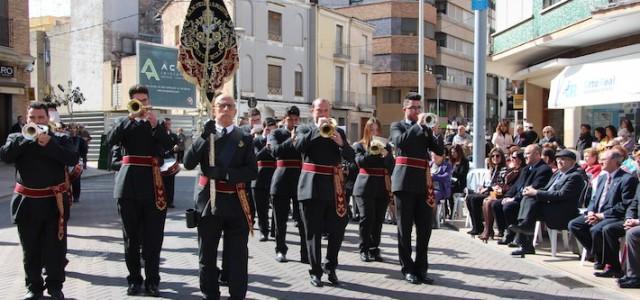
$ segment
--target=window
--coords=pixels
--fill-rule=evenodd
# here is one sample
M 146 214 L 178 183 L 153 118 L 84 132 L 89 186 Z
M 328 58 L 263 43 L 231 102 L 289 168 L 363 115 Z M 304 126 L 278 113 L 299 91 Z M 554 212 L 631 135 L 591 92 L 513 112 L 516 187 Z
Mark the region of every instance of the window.
M 402 35 L 417 36 L 418 32 L 418 30 L 417 19 L 413 19 L 403 18 L 402 20 L 401 18 L 400 30 L 400 34 Z
M 11 29 L 11 20 L 8 15 L 8 0 L 0 0 L 0 46 L 4 46 L 11 47 L 11 38 L 12 34 Z
M 473 28 L 474 26 L 474 14 L 458 6 L 454 5 L 450 3 L 447 3 L 447 7 L 446 12 L 447 16 L 456 20 L 468 26 Z
M 281 75 L 282 67 L 278 65 L 270 65 L 272 64 L 268 65 L 268 94 L 273 95 L 282 95 L 282 84 Z
M 294 95 L 298 97 L 302 97 L 303 95 L 303 73 L 300 71 L 295 71 L 295 76 L 294 74 L 295 80 L 295 88 Z
M 454 50 L 458 52 L 467 56 L 473 57 L 473 44 L 469 42 L 463 40 L 450 35 L 446 35 L 446 40 L 445 47 L 449 49 Z
M 510 27 L 532 16 L 533 8 L 533 0 L 496 0 L 496 30 L 501 31 Z
M 272 41 L 281 42 L 282 42 L 282 14 L 281 14 L 277 12 L 269 11 L 268 14 L 268 39 Z
M 401 103 L 401 98 L 402 98 L 400 89 L 383 88 L 379 90 L 382 98 L 382 103 L 385 104 L 397 104 Z
M 344 80 L 344 68 L 340 66 L 336 66 L 335 69 L 335 102 L 343 102 L 344 100 L 343 93 L 344 95 L 344 88 L 343 84 Z
M 339 25 L 336 25 L 335 47 L 335 53 L 339 55 L 343 55 L 345 51 L 344 52 L 343 41 L 343 26 Z
M 177 24 L 174 28 L 174 45 L 176 45 L 176 46 L 180 44 L 180 26 L 178 25 Z
M 553 5 L 562 1 L 565 1 L 563 0 L 543 0 L 543 9 Z

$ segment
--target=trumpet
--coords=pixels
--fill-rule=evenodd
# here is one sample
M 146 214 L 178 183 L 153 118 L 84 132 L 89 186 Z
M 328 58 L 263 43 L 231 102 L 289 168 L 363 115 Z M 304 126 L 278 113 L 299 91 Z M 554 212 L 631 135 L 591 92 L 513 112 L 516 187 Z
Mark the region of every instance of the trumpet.
M 337 121 L 333 118 L 330 118 L 329 120 L 320 125 L 320 136 L 324 137 L 325 138 L 330 138 L 335 134 L 337 125 Z
M 373 136 L 369 146 L 369 151 L 371 155 L 379 155 L 383 153 L 386 147 L 386 139 L 375 136 Z
M 41 134 L 47 134 L 50 128 L 46 125 L 42 125 L 34 123 L 29 123 L 25 125 L 24 125 L 22 129 L 22 134 L 26 140 L 34 140 Z
M 422 118 L 419 120 L 421 121 L 420 123 L 430 128 L 437 126 L 438 120 L 438 116 L 432 113 L 424 113 L 423 115 L 422 113 Z
M 138 115 L 143 113 L 147 111 L 150 107 L 146 106 L 143 105 L 142 102 L 134 98 L 135 99 L 131 99 L 127 105 L 127 108 L 131 115 Z

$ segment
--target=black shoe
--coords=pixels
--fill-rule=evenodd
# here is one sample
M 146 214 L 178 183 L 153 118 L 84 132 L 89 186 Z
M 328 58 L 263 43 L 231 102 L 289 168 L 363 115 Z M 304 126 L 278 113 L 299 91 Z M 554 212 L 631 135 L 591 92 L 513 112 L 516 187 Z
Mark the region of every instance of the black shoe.
M 280 252 L 278 252 L 275 259 L 277 262 L 284 263 L 288 261 L 285 254 Z
M 605 268 L 604 264 L 596 262 L 593 266 L 594 270 L 604 270 L 604 266 Z
M 477 231 L 479 230 L 471 229 L 473 230 L 469 230 L 467 233 L 467 234 L 472 235 L 478 235 L 483 231 Z
M 408 273 L 404 275 L 404 279 L 408 282 L 412 284 L 418 284 L 420 283 L 416 275 L 415 275 L 411 273 Z
M 383 262 L 385 260 L 381 257 L 380 253 L 370 253 L 369 256 L 373 261 L 379 262 Z
M 520 245 L 514 242 L 512 242 L 507 245 L 510 248 L 519 248 L 520 246 Z
M 20 299 L 27 300 L 35 300 L 39 299 L 43 296 L 42 293 L 43 292 L 39 292 L 27 291 L 27 293 Z
M 155 297 L 159 297 L 160 295 L 160 293 L 157 285 L 153 284 L 149 284 L 146 288 L 146 293 L 148 296 Z
M 261 232 L 261 236 L 259 240 L 261 242 L 269 241 L 268 240 L 268 238 L 266 234 L 262 233 Z
M 49 296 L 50 294 L 50 299 L 57 300 L 63 300 L 66 298 L 61 290 L 55 290 L 53 291 L 48 291 Z
M 593 274 L 597 277 L 606 278 L 619 278 L 623 276 L 622 271 L 610 268 L 602 272 L 596 272 Z
M 318 287 L 322 287 L 323 285 L 322 280 L 321 282 L 320 276 L 314 275 L 310 275 L 310 282 L 313 286 Z
M 618 283 L 618 286 L 621 288 L 640 288 L 640 279 L 636 278 L 629 278 L 629 279 L 623 282 Z
M 497 244 L 502 245 L 508 245 L 513 242 L 514 238 L 514 235 L 512 234 L 507 234 L 503 239 L 498 241 Z
M 366 252 L 361 252 L 360 255 L 360 260 L 364 262 L 371 262 L 372 260 L 368 253 Z
M 507 228 L 511 231 L 517 233 L 528 235 L 533 235 L 534 233 L 534 229 L 535 229 L 523 222 L 523 223 L 516 225 L 511 225 Z
M 523 248 L 519 248 L 521 249 L 516 250 L 511 253 L 512 256 L 519 256 L 525 258 L 523 257 L 527 254 L 535 254 L 535 249 Z
M 328 280 L 334 285 L 338 285 L 339 283 L 338 277 L 337 276 L 335 270 L 331 269 L 333 270 L 323 269 L 324 273 L 328 275 Z
M 139 284 L 129 284 L 127 291 L 127 295 L 131 296 L 139 294 L 141 289 L 141 285 Z
M 431 285 L 434 283 L 434 279 L 430 278 L 427 271 L 421 273 L 417 276 L 419 280 L 419 281 L 425 284 Z

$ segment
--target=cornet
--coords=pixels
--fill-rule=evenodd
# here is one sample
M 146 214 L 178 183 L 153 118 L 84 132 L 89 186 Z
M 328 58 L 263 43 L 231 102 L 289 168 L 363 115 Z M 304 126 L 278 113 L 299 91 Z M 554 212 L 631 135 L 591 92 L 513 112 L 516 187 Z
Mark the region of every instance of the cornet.
M 335 133 L 337 125 L 337 121 L 333 118 L 331 118 L 327 121 L 320 125 L 320 136 L 326 138 L 331 138 Z
M 137 115 L 141 114 L 151 108 L 151 107 L 142 105 L 142 102 L 134 98 L 135 99 L 131 99 L 127 105 L 127 108 L 131 115 Z
M 374 136 L 373 136 L 369 146 L 369 151 L 371 155 L 378 155 L 382 154 L 386 147 L 386 139 L 380 137 Z
M 28 123 L 23 126 L 22 130 L 22 134 L 26 140 L 34 140 L 41 134 L 47 134 L 50 128 L 46 125 L 42 125 L 33 123 Z
M 432 113 L 424 113 L 422 119 L 420 119 L 420 123 L 430 128 L 437 126 L 438 120 L 438 116 Z

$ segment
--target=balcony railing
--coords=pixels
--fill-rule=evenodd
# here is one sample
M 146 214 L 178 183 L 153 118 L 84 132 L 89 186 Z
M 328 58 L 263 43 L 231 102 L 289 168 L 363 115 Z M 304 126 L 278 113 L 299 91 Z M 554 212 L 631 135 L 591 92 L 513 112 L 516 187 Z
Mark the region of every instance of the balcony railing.
M 348 106 L 349 107 L 355 107 L 355 103 L 350 99 L 349 94 L 349 93 L 343 90 L 337 91 L 339 90 L 333 90 L 332 94 L 334 98 L 334 102 L 335 106 L 344 107 Z
M 268 87 L 268 94 L 271 95 L 282 95 L 282 88 L 280 87 Z
M 268 35 L 268 39 L 271 41 L 282 42 L 282 34 L 280 33 L 269 32 Z
M 360 53 L 359 60 L 359 64 L 372 66 L 373 64 L 373 59 L 371 51 L 361 51 Z
M 336 58 L 340 58 L 349 59 L 350 57 L 350 49 L 349 45 L 343 44 L 339 46 L 336 46 L 334 53 L 334 57 Z
M 362 110 L 371 110 L 375 108 L 375 106 L 373 101 L 373 97 L 371 94 L 355 92 L 349 92 L 348 94 L 349 98 L 348 103 L 354 103 L 351 105 L 355 105 L 357 106 Z
M 13 19 L 5 17 L 6 16 L 0 16 L 0 46 L 11 47 L 12 47 L 13 27 Z

